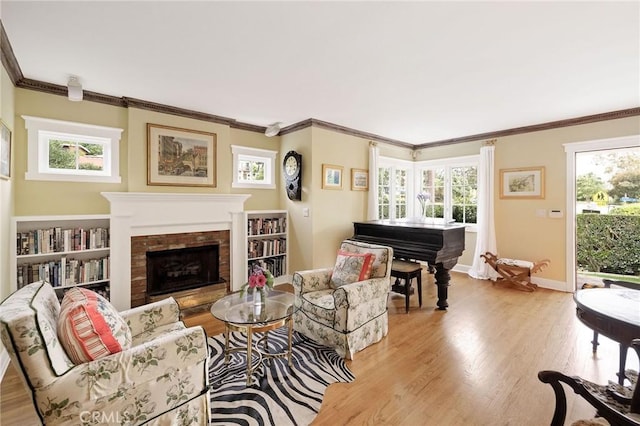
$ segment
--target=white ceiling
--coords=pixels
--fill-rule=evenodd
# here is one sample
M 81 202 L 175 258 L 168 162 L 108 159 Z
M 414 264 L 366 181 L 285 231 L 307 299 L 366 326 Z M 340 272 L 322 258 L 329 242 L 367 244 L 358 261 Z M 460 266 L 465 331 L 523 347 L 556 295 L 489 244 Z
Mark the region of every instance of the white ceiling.
M 286 125 L 313 118 L 409 143 L 418 144 L 640 106 L 640 2 L 628 2 L 302 2 L 186 2 L 146 1 L 135 2 L 57 1 L 33 2 L 3 0 L 0 7 L 2 21 L 24 77 L 65 86 L 70 75 L 77 75 L 86 90 L 117 96 L 125 96 L 213 114 L 260 126 L 282 121 Z

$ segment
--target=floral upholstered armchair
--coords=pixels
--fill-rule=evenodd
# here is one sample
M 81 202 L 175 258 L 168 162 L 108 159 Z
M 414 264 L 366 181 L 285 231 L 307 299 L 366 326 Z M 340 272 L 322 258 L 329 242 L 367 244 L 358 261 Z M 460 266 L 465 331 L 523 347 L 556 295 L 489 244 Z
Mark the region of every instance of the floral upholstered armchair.
M 114 310 L 114 315 L 101 317 L 102 324 L 111 327 L 119 322 L 122 326 L 113 340 L 104 339 L 110 349 L 118 348 L 115 352 L 87 362 L 73 361 L 75 355 L 83 356 L 98 344 L 94 341 L 89 346 L 78 346 L 78 354 L 71 354 L 74 350 L 65 349 L 64 339 L 60 331 L 60 320 L 65 312 L 66 295 L 62 308 L 51 285 L 45 282 L 36 282 L 19 289 L 0 304 L 0 335 L 13 363 L 31 394 L 37 413 L 44 424 L 59 425 L 112 424 L 135 425 L 143 423 L 154 425 L 207 425 L 209 420 L 208 369 L 208 350 L 205 331 L 200 327 L 187 328 L 179 319 L 178 304 L 171 298 L 119 313 Z M 93 297 L 95 310 L 114 309 L 106 300 Z M 88 314 L 82 307 L 74 313 L 81 315 Z M 85 291 L 77 294 L 83 297 L 92 292 Z M 72 333 L 78 336 L 85 331 L 81 329 Z
M 341 357 L 352 359 L 355 353 L 382 339 L 388 333 L 388 320 L 387 303 L 391 285 L 390 276 L 393 257 L 393 249 L 389 247 L 348 240 L 342 241 L 335 267 L 296 272 L 293 276 L 293 284 L 295 295 L 294 329 L 318 343 L 334 348 Z

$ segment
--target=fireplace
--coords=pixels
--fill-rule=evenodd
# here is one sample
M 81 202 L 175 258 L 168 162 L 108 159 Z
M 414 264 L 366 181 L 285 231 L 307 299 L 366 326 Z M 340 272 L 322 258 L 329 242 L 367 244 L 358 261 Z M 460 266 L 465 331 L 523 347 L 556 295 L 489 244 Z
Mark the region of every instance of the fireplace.
M 147 293 L 146 252 L 219 244 L 219 277 L 225 282 L 196 289 L 180 291 L 176 293 L 205 293 L 211 286 L 220 290 L 211 296 L 218 299 L 230 291 L 239 290 L 245 279 L 246 251 L 242 249 L 246 239 L 244 203 L 251 195 L 245 194 L 165 193 L 143 192 L 103 192 L 103 196 L 110 201 L 111 247 L 111 302 L 119 311 L 150 303 Z
M 208 245 L 204 246 L 146 252 L 147 292 L 148 296 L 154 296 L 216 284 L 223 282 L 220 278 L 219 271 L 219 245 Z
M 230 290 L 230 244 L 229 231 L 210 231 L 185 233 L 136 236 L 131 238 L 131 302 L 133 308 L 169 296 L 178 297 L 185 293 L 191 294 L 212 288 L 224 295 Z

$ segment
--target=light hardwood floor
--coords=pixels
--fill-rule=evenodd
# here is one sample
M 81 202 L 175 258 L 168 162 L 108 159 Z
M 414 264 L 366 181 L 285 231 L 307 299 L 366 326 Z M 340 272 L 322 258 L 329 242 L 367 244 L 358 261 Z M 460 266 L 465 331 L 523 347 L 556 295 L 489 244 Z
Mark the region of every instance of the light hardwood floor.
M 436 290 L 432 275 L 423 273 L 423 308 L 418 309 L 417 295 L 411 296 L 411 311 L 404 314 L 404 296 L 392 293 L 389 303 L 389 334 L 380 342 L 356 354 L 355 359 L 346 363 L 357 378 L 350 384 L 333 384 L 327 389 L 321 410 L 312 425 L 494 425 L 535 426 L 549 424 L 554 406 L 552 387 L 537 380 L 537 371 L 545 369 L 555 369 L 602 383 L 616 378 L 618 345 L 601 335 L 597 356 L 591 353 L 592 332 L 577 320 L 571 294 L 541 289 L 528 293 L 469 278 L 466 274 L 452 273 L 452 284 L 449 290 L 449 310 L 445 312 L 435 310 Z M 11 365 L 1 384 L 0 424 L 26 426 L 38 423 L 30 399 Z M 590 417 L 594 414 L 590 406 L 572 393 L 568 393 L 568 424 L 577 419 Z M 207 312 L 184 319 L 188 325 L 202 324 L 210 335 L 222 332 L 222 325 Z M 638 368 L 637 358 L 631 351 L 626 364 L 630 368 Z

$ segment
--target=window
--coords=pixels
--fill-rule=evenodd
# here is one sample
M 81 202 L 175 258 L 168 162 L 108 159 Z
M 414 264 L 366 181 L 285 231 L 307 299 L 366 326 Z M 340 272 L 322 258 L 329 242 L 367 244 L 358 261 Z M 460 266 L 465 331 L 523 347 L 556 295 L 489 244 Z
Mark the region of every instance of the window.
M 275 151 L 232 145 L 233 163 L 233 180 L 232 187 L 237 188 L 257 188 L 270 189 L 275 188 L 275 159 L 277 152 Z
M 106 127 L 27 116 L 23 116 L 28 134 L 28 168 L 25 178 L 29 180 L 37 180 L 120 183 L 121 179 L 119 175 L 119 142 L 123 129 Z
M 473 224 L 477 224 L 477 165 L 472 166 L 465 166 L 453 167 L 450 169 L 451 179 L 451 187 L 452 195 L 451 199 L 452 213 L 452 218 L 458 223 Z
M 394 219 L 405 218 L 411 214 L 412 205 L 408 205 L 408 201 L 412 193 L 411 181 L 413 174 L 413 162 L 381 157 L 378 172 L 378 211 L 379 219 Z
M 423 216 L 445 222 L 453 222 L 471 225 L 477 224 L 477 172 L 479 156 L 469 156 L 429 161 L 415 162 L 381 157 L 378 172 L 378 203 L 379 219 L 397 219 L 415 216 Z
M 417 212 L 427 217 L 442 219 L 446 222 L 456 221 L 456 223 L 477 224 L 477 182 L 478 156 L 463 157 L 421 162 L 415 164 L 419 176 L 417 200 L 418 204 Z
M 420 209 L 417 213 L 425 217 L 434 218 L 444 218 L 444 205 L 445 183 L 445 167 L 438 167 L 436 168 L 422 170 L 421 174 L 422 180 L 417 198 L 420 205 Z

